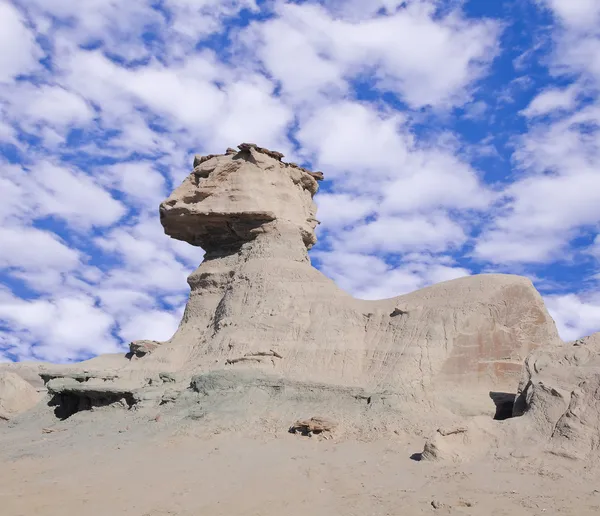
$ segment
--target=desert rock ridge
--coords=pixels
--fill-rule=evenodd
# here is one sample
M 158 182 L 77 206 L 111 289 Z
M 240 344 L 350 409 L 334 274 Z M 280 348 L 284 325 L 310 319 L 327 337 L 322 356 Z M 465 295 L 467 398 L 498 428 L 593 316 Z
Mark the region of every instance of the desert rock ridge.
M 161 373 L 174 373 L 181 381 L 176 388 L 182 388 L 194 374 L 247 369 L 297 382 L 311 382 L 376 392 L 392 392 L 408 400 L 435 402 L 436 390 L 448 393 L 447 383 L 466 389 L 508 389 L 517 384 L 524 359 L 537 347 L 560 343 L 558 334 L 541 298 L 529 280 L 517 276 L 493 274 L 460 278 L 392 299 L 371 302 L 354 299 L 311 265 L 307 250 L 316 243 L 316 208 L 313 199 L 323 175 L 283 161 L 283 155 L 248 143 L 222 155 L 196 156 L 193 171 L 160 207 L 160 221 L 168 235 L 206 249 L 204 262 L 189 277 L 190 297 L 178 331 L 165 343 L 146 341 L 133 343 L 128 357 L 99 357 L 45 376 L 50 393 L 82 398 L 129 395 L 131 404 L 145 388 L 160 400 Z
M 318 415 L 298 413 L 318 409 L 347 423 L 339 425 L 377 435 L 377 428 L 433 435 L 425 449 L 424 458 L 439 459 L 464 445 L 462 434 L 475 436 L 485 427 L 490 435 L 500 426 L 492 420 L 495 402 L 506 417 L 519 415 L 502 428 L 534 427 L 530 435 L 542 435 L 551 426 L 553 443 L 575 434 L 585 449 L 594 448 L 598 437 L 590 428 L 595 422 L 597 355 L 596 336 L 576 353 L 566 350 L 538 292 L 527 278 L 502 274 L 483 274 L 448 281 L 405 295 L 379 301 L 366 301 L 353 298 L 311 265 L 307 250 L 316 244 L 316 208 L 313 198 L 324 175 L 284 161 L 282 154 L 247 143 L 220 155 L 196 156 L 193 171 L 159 207 L 160 220 L 167 235 L 205 248 L 205 261 L 189 276 L 190 296 L 178 331 L 167 342 L 133 341 L 128 354 L 102 356 L 74 365 L 27 364 L 2 366 L 43 390 L 34 378 L 40 377 L 48 393 L 33 413 L 50 412 L 65 421 L 76 413 L 107 406 L 141 412 L 167 406 L 184 415 L 197 400 L 220 418 L 225 406 L 229 422 L 260 418 L 266 411 L 278 421 Z M 557 364 L 545 372 L 560 386 L 546 390 L 548 379 L 538 380 L 542 363 Z M 554 410 L 545 393 L 561 392 L 562 405 Z M 485 418 L 481 425 L 461 427 L 461 421 L 472 416 Z M 448 446 L 449 440 L 459 439 L 459 447 Z

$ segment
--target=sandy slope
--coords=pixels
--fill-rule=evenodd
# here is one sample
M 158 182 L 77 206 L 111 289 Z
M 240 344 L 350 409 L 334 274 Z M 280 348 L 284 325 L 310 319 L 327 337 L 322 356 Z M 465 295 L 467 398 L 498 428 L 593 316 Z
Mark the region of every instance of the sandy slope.
M 147 420 L 147 431 L 155 434 L 141 439 L 140 430 L 132 430 L 127 417 L 110 428 L 96 427 L 95 431 L 84 425 L 49 434 L 39 434 L 27 446 L 17 447 L 6 434 L 0 443 L 0 513 L 4 516 L 76 516 L 141 515 L 216 516 L 385 515 L 447 514 L 524 515 L 597 515 L 600 510 L 598 468 L 573 472 L 569 462 L 549 456 L 536 459 L 496 458 L 459 465 L 413 461 L 409 456 L 422 448 L 422 440 L 382 439 L 370 442 L 324 440 L 295 436 L 282 431 L 249 437 L 229 434 L 197 436 L 193 426 L 183 431 L 174 431 L 160 421 Z M 87 445 L 74 447 L 84 435 Z M 431 505 L 434 501 L 442 505 L 437 510 Z

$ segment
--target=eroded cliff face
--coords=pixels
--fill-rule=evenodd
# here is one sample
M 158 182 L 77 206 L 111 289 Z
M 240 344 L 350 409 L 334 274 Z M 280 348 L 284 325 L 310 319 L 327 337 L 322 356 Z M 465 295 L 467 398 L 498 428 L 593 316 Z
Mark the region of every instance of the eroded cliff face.
M 315 244 L 316 208 L 313 199 L 323 175 L 283 161 L 282 154 L 244 143 L 236 150 L 228 149 L 224 155 L 196 156 L 193 171 L 160 207 L 160 221 L 168 235 L 206 249 L 205 260 L 189 277 L 190 295 L 179 329 L 168 342 L 134 342 L 127 357 L 98 357 L 61 374 L 46 374 L 48 390 L 68 412 L 118 402 L 124 406 L 172 402 L 180 392 L 230 389 L 236 382 L 262 391 L 271 389 L 279 407 L 293 402 L 281 395 L 284 384 L 293 392 L 304 392 L 313 403 L 320 399 L 330 399 L 329 409 L 346 396 L 351 407 L 356 399 L 368 401 L 371 410 L 377 399 L 393 399 L 406 414 L 405 403 L 412 403 L 417 413 L 427 406 L 463 412 L 471 397 L 457 394 L 475 392 L 488 403 L 488 390 L 515 391 L 524 358 L 535 348 L 560 343 L 554 324 L 531 281 L 517 276 L 493 274 L 467 277 L 435 285 L 401 297 L 377 301 L 356 300 L 311 265 L 307 250 Z
M 295 379 L 382 390 L 390 389 L 418 399 L 436 383 L 516 384 L 523 360 L 535 347 L 559 341 L 554 324 L 537 292 L 527 279 L 508 275 L 484 275 L 447 282 L 398 298 L 370 302 L 353 299 L 311 265 L 306 251 L 315 243 L 316 209 L 312 199 L 322 175 L 282 161 L 282 155 L 250 144 L 242 144 L 239 151 L 228 150 L 227 154 L 196 157 L 194 170 L 160 207 L 161 221 L 167 234 L 207 250 L 205 260 L 189 278 L 190 298 L 180 327 L 175 336 L 143 359 L 148 364 L 160 359 L 163 365 L 204 371 L 222 368 L 254 367 Z

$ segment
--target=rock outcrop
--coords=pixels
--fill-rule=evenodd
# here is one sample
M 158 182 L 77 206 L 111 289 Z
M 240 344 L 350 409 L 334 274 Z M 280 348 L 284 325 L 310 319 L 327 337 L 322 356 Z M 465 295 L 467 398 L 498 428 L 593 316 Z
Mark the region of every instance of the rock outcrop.
M 40 401 L 41 396 L 33 386 L 14 372 L 5 371 L 0 373 L 0 420 L 7 420 L 34 407 Z
M 461 461 L 490 452 L 497 453 L 504 452 L 518 457 L 533 456 L 545 452 L 573 459 L 596 459 L 600 448 L 600 332 L 572 343 L 555 346 L 546 346 L 531 353 L 525 361 L 522 377 L 514 404 L 512 418 L 495 424 L 488 419 L 474 418 L 468 420 L 459 435 L 450 435 L 439 431 L 433 433 L 426 443 L 422 456 L 426 460 L 440 460 Z
M 540 297 L 527 279 L 505 275 L 481 275 L 444 283 L 399 298 L 370 302 L 354 299 L 311 266 L 307 251 L 315 242 L 316 209 L 312 199 L 318 188 L 316 176 L 300 166 L 283 163 L 280 155 L 250 144 L 241 144 L 239 152 L 196 158 L 194 170 L 160 207 L 161 221 L 168 235 L 206 249 L 205 261 L 188 279 L 192 291 L 180 328 L 171 341 L 152 352 L 148 359 L 174 357 L 177 350 L 187 350 L 178 366 L 209 369 L 250 364 L 291 378 L 383 390 L 399 390 L 418 397 L 436 382 L 516 382 L 524 358 L 537 346 L 558 341 L 557 333 Z
M 279 380 L 244 381 L 245 393 L 276 392 L 280 401 L 287 384 L 307 398 L 332 385 L 352 408 L 357 399 L 361 406 L 373 406 L 381 399 L 413 404 L 419 410 L 462 411 L 459 393 L 475 393 L 492 407 L 487 391 L 516 388 L 524 359 L 536 348 L 561 342 L 541 298 L 529 280 L 517 276 L 494 274 L 467 277 L 435 285 L 410 294 L 380 301 L 358 301 L 311 265 L 307 251 L 315 244 L 316 208 L 313 199 L 323 175 L 281 160 L 284 155 L 247 143 L 222 155 L 196 156 L 193 171 L 160 207 L 160 220 L 167 235 L 205 249 L 205 261 L 189 277 L 190 295 L 179 329 L 168 342 L 134 341 L 127 357 L 99 357 L 63 372 L 62 377 L 48 379 L 48 388 L 59 403 L 68 401 L 69 411 L 124 399 L 128 403 L 157 403 L 176 399 L 173 391 L 189 391 L 191 377 L 229 378 L 228 372 L 246 371 Z M 176 372 L 178 382 L 164 382 L 164 374 Z M 78 375 L 84 368 L 90 375 L 84 381 Z
M 527 358 L 514 410 L 515 416 L 522 416 L 523 423 L 531 425 L 534 430 L 549 441 L 549 448 L 552 452 L 575 458 L 583 458 L 600 449 L 600 332 L 591 336 L 554 349 L 545 348 L 536 351 Z

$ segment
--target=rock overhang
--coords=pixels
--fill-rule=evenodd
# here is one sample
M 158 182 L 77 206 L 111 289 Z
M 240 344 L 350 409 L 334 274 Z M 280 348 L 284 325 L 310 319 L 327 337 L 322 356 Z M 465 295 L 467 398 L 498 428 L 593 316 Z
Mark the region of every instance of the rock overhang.
M 299 231 L 306 247 L 310 248 L 316 241 L 314 230 L 318 222 L 314 216 L 316 209 L 312 199 L 318 190 L 318 182 L 324 178 L 322 172 L 313 172 L 296 164 L 282 162 L 283 154 L 251 144 L 244 143 L 239 146 L 239 152 L 229 148 L 223 155 L 194 156 L 194 170 L 159 208 L 160 219 L 166 234 L 174 238 L 203 248 L 208 251 L 215 251 L 236 248 L 253 239 L 260 233 L 266 230 L 265 226 L 276 221 Z

